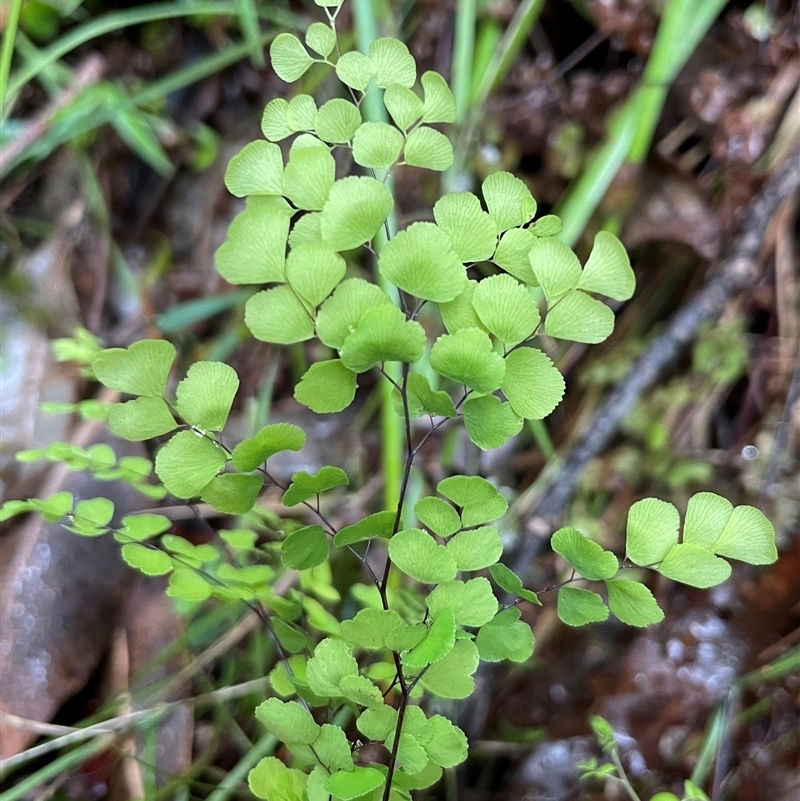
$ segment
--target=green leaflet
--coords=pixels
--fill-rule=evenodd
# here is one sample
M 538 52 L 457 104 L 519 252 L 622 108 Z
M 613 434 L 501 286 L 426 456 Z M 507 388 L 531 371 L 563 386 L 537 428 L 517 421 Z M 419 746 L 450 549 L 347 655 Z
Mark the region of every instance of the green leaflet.
M 229 163 L 225 175 L 225 185 L 232 194 L 238 197 L 244 197 L 250 195 L 283 195 L 283 157 L 279 145 L 258 140 L 247 144 Z
M 350 771 L 340 770 L 330 775 L 325 782 L 325 789 L 338 801 L 354 801 L 354 799 L 361 798 L 383 786 L 385 778 L 382 772 L 372 767 L 363 767 L 359 766 Z
M 379 650 L 386 647 L 386 633 L 404 624 L 399 614 L 393 610 L 375 609 L 362 609 L 353 619 L 342 622 L 340 629 L 342 639 L 352 647 L 359 647 L 369 650 Z
M 522 581 L 512 570 L 502 563 L 490 566 L 489 571 L 493 579 L 499 588 L 515 596 L 536 604 L 542 605 L 535 593 L 529 590 L 525 589 Z
M 403 572 L 422 583 L 434 584 L 454 578 L 457 568 L 453 557 L 427 533 L 419 529 L 412 528 L 398 532 L 389 542 L 389 558 Z
M 398 84 L 391 84 L 386 89 L 384 95 L 384 105 L 392 118 L 399 128 L 406 130 L 413 124 L 421 119 L 424 111 L 423 103 L 414 91 Z
M 450 504 L 437 497 L 424 497 L 418 501 L 414 508 L 414 513 L 421 523 L 434 533 L 442 537 L 449 537 L 461 528 L 461 519 L 455 508 Z
M 443 390 L 433 390 L 427 377 L 418 373 L 410 373 L 408 377 L 407 386 L 408 409 L 410 417 L 415 418 L 425 415 L 453 418 L 457 417 L 457 412 L 449 394 Z M 398 393 L 393 397 L 398 414 L 403 415 L 403 405 Z
M 177 424 L 166 402 L 161 397 L 143 396 L 126 402 L 113 405 L 109 410 L 108 419 L 109 428 L 116 434 L 124 439 L 131 441 L 141 441 L 166 434 L 174 430 Z
M 388 361 L 415 362 L 422 357 L 426 340 L 425 331 L 418 322 L 407 319 L 400 309 L 393 305 L 389 306 L 374 308 L 364 313 L 353 331 L 346 337 L 340 352 L 342 362 L 346 368 L 356 373 L 362 373 Z
M 486 260 L 494 253 L 497 242 L 497 228 L 493 219 L 483 210 L 477 197 L 469 192 L 445 194 L 434 205 L 433 212 L 436 223 L 449 237 L 454 251 L 462 262 L 474 262 Z
M 160 550 L 137 543 L 131 543 L 121 546 L 121 556 L 127 564 L 145 574 L 151 576 L 168 574 L 172 569 L 172 562 L 168 554 Z
M 534 650 L 534 637 L 529 625 L 520 620 L 521 613 L 515 606 L 501 611 L 490 621 L 480 628 L 475 641 L 480 659 L 490 662 L 498 662 L 507 659 L 516 662 L 523 662 L 530 658 Z
M 644 566 L 660 562 L 678 541 L 678 530 L 680 522 L 678 511 L 670 504 L 660 500 L 649 498 L 637 502 L 631 506 L 628 514 L 626 538 L 626 557 L 636 564 Z
M 375 68 L 375 79 L 377 86 L 384 89 L 393 83 L 408 88 L 412 87 L 416 81 L 416 64 L 406 45 L 396 39 L 386 37 L 375 40 L 369 46 L 369 56 Z
M 342 547 L 378 537 L 388 539 L 392 536 L 395 516 L 395 511 L 384 511 L 370 515 L 358 522 L 341 528 L 334 538 L 334 544 L 338 547 Z
M 330 466 L 324 466 L 316 474 L 312 475 L 304 471 L 297 472 L 293 476 L 290 484 L 283 496 L 283 503 L 287 506 L 291 507 L 331 489 L 340 486 L 346 486 L 348 482 L 347 475 L 341 468 Z
M 328 537 L 320 525 L 309 525 L 289 534 L 282 544 L 281 551 L 281 560 L 286 568 L 301 570 L 306 570 L 326 562 L 330 556 L 330 543 Z
M 339 359 L 316 362 L 309 368 L 295 388 L 294 395 L 297 401 L 306 406 L 316 413 L 336 413 L 346 408 L 354 401 L 357 385 L 357 374 L 346 367 Z
M 323 303 L 317 315 L 317 334 L 322 342 L 329 347 L 341 348 L 349 334 L 353 331 L 366 312 L 384 305 L 391 304 L 390 298 L 376 285 L 359 278 L 348 278 L 337 287 L 332 296 Z
M 575 528 L 565 527 L 555 532 L 552 537 L 551 544 L 552 550 L 560 555 L 583 577 L 591 580 L 610 579 L 619 571 L 619 564 L 617 558 L 613 553 L 604 550 L 601 546 L 587 538 Z
M 253 509 L 264 482 L 260 476 L 225 473 L 214 478 L 204 487 L 201 493 L 201 499 L 219 511 L 228 514 L 245 514 Z
M 565 586 L 558 590 L 557 615 L 565 624 L 575 627 L 597 622 L 601 622 L 607 619 L 609 612 L 601 597 L 596 593 L 584 589 Z
M 411 670 L 422 669 L 443 659 L 450 653 L 455 644 L 456 624 L 453 609 L 442 609 L 439 615 L 434 618 L 424 637 L 403 656 L 403 665 Z
M 516 414 L 527 419 L 542 419 L 550 414 L 560 402 L 564 394 L 565 384 L 563 377 L 546 354 L 534 348 L 519 348 L 508 355 L 505 360 L 506 368 L 501 388 Z
M 284 281 L 285 251 L 290 222 L 288 211 L 277 206 L 265 204 L 250 205 L 235 218 L 228 230 L 227 239 L 214 254 L 217 270 L 224 279 L 233 284 L 258 284 Z
M 221 431 L 226 424 L 234 398 L 239 387 L 239 379 L 234 369 L 221 362 L 196 362 L 189 369 L 186 376 L 179 384 L 176 391 L 178 412 L 185 422 L 200 429 L 211 431 Z
M 349 676 L 358 677 L 358 666 L 349 647 L 343 641 L 328 638 L 321 641 L 315 648 L 314 655 L 307 663 L 307 681 L 312 691 L 321 697 L 342 697 L 340 683 L 344 677 Z
M 236 469 L 246 472 L 254 470 L 266 462 L 273 455 L 285 450 L 300 451 L 306 442 L 305 432 L 297 426 L 289 423 L 278 423 L 265 426 L 258 431 L 253 437 L 243 440 L 235 447 L 232 453 L 232 462 Z
M 476 328 L 485 330 L 474 308 L 472 301 L 478 282 L 468 279 L 462 292 L 451 301 L 439 304 L 443 322 L 449 334 L 453 334 L 463 328 Z
M 352 176 L 337 181 L 332 187 L 327 201 L 322 209 L 321 226 L 322 237 L 340 252 L 353 249 L 372 239 L 384 223 L 394 204 L 392 195 L 383 184 L 371 177 L 356 177 Z
M 307 778 L 302 771 L 288 767 L 280 760 L 275 757 L 264 757 L 250 772 L 248 776 L 248 784 L 251 791 L 259 798 L 271 801 L 304 801 Z
M 495 527 L 489 526 L 485 526 L 475 529 L 461 531 L 451 538 L 445 547 L 454 558 L 459 571 L 473 571 L 485 568 L 496 563 L 502 554 L 503 548 L 499 533 Z
M 192 431 L 182 431 L 172 437 L 159 451 L 155 461 L 155 469 L 156 473 L 169 492 L 179 498 L 187 499 L 200 495 L 204 488 L 224 467 L 227 461 L 224 451 L 209 439 Z
M 313 60 L 297 37 L 288 33 L 281 33 L 273 41 L 270 47 L 270 58 L 273 69 L 280 78 L 289 84 L 296 81 L 305 73 L 312 64 Z
M 297 208 L 310 211 L 322 211 L 328 199 L 335 181 L 335 160 L 326 147 L 299 147 L 294 146 L 284 172 L 283 180 L 284 194 Z
M 730 577 L 731 567 L 729 563 L 715 555 L 712 551 L 692 543 L 676 544 L 666 554 L 658 567 L 660 573 L 676 581 L 696 587 L 706 588 L 718 585 Z
M 176 355 L 175 347 L 168 342 L 161 340 L 143 340 L 132 344 L 128 349 L 114 348 L 100 351 L 92 360 L 92 369 L 98 380 L 106 386 L 129 394 L 147 396 L 163 396 L 171 367 Z
M 388 169 L 397 161 L 404 146 L 404 139 L 401 133 L 393 126 L 380 122 L 364 122 L 356 131 L 353 138 L 353 158 L 356 163 L 366 168 Z
M 533 286 L 537 286 L 538 282 L 532 268 L 529 257 L 535 238 L 530 229 L 518 228 L 512 228 L 503 234 L 491 260 L 506 272 L 524 283 Z
M 430 360 L 431 367 L 439 374 L 478 392 L 491 393 L 500 387 L 503 381 L 506 367 L 503 358 L 493 351 L 490 337 L 483 331 L 476 328 L 462 328 L 451 334 L 443 335 L 438 338 L 431 349 Z
M 466 527 L 472 527 L 496 520 L 503 516 L 508 508 L 508 503 L 501 493 L 486 479 L 476 476 L 452 476 L 441 481 L 437 486 L 437 491 L 461 509 L 462 524 Z
M 596 236 L 592 250 L 583 270 L 578 287 L 586 291 L 598 293 L 620 301 L 628 300 L 632 297 L 635 287 L 635 277 L 630 265 L 628 254 L 618 238 L 607 232 L 601 231 Z
M 656 624 L 664 619 L 664 614 L 649 589 L 637 581 L 616 579 L 606 582 L 608 594 L 608 604 L 611 611 L 618 619 L 629 625 L 640 627 Z
M 435 619 L 447 609 L 453 612 L 456 624 L 460 626 L 479 627 L 491 620 L 498 610 L 498 603 L 492 591 L 490 583 L 485 577 L 478 577 L 466 582 L 458 581 L 443 581 L 428 595 L 427 604 L 431 616 Z
M 424 93 L 424 100 L 422 121 L 428 123 L 451 123 L 455 121 L 456 111 L 455 98 L 446 81 L 439 73 L 432 71 L 427 71 L 420 77 Z
M 284 702 L 276 698 L 270 698 L 259 705 L 255 710 L 256 717 L 266 728 L 269 732 L 282 741 L 300 744 L 311 745 L 318 737 L 320 733 L 320 726 L 316 723 L 308 710 L 295 701 Z
M 289 286 L 280 286 L 269 290 L 258 292 L 247 301 L 245 309 L 245 322 L 255 338 L 265 342 L 280 344 L 289 344 L 310 339 L 314 334 L 314 321 L 309 311 Z
M 514 278 L 509 275 L 498 274 L 484 279 L 477 284 L 472 299 L 472 304 L 483 326 L 510 349 L 533 336 L 540 323 L 540 315 L 534 299 L 528 290 Z
M 468 639 L 462 639 L 455 643 L 451 651 L 440 660 L 431 665 L 422 677 L 421 682 L 425 689 L 438 697 L 454 699 L 461 699 L 469 697 L 474 691 L 475 687 L 472 677 L 477 669 L 479 662 L 478 649 L 473 641 Z
M 328 143 L 339 144 L 350 142 L 362 122 L 361 114 L 357 106 L 347 100 L 336 98 L 325 103 L 317 112 L 315 123 L 315 132 L 320 139 Z
M 376 73 L 376 66 L 371 58 L 357 51 L 351 51 L 341 55 L 336 64 L 336 74 L 340 81 L 351 88 L 364 92 Z
M 494 173 L 486 178 L 482 185 L 483 198 L 489 213 L 496 223 L 498 231 L 502 232 L 526 224 L 535 214 L 537 205 L 526 185 L 518 178 L 507 172 L 502 171 Z
M 324 58 L 328 56 L 333 50 L 336 44 L 336 35 L 330 26 L 323 24 L 325 23 L 315 22 L 309 26 L 305 39 L 307 46 L 312 50 Z
M 413 224 L 390 240 L 382 251 L 378 269 L 385 278 L 399 288 L 421 299 L 439 302 L 451 301 L 461 292 L 466 282 L 466 271 L 458 256 L 452 250 L 449 237 L 442 229 L 431 223 L 420 222 Z
M 404 153 L 404 162 L 408 165 L 443 172 L 452 166 L 454 156 L 452 144 L 446 136 L 433 128 L 422 126 L 412 130 L 406 138 Z
M 292 249 L 287 257 L 285 271 L 287 281 L 299 297 L 311 306 L 315 307 L 322 303 L 345 276 L 346 265 L 344 260 L 327 242 L 319 242 L 301 244 Z
M 612 333 L 614 326 L 614 314 L 608 306 L 579 290 L 572 290 L 560 299 L 548 312 L 545 320 L 544 331 L 550 336 L 576 342 L 595 344 L 602 342 Z

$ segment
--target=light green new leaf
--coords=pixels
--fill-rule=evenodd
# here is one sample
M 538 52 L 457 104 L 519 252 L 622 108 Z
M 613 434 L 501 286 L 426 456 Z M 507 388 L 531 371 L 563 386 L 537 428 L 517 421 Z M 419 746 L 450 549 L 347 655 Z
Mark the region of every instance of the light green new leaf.
M 554 533 L 551 540 L 551 546 L 554 552 L 561 556 L 583 577 L 592 580 L 610 579 L 619 571 L 619 563 L 617 557 L 612 553 L 603 549 L 600 545 L 590 540 L 574 527 L 564 527 Z
M 172 562 L 168 554 L 158 549 L 137 543 L 129 543 L 122 546 L 121 555 L 124 561 L 130 566 L 149 576 L 163 575 L 172 571 Z
M 125 516 L 122 520 L 122 527 L 118 533 L 122 537 L 126 539 L 131 539 L 139 541 L 145 540 L 169 530 L 172 526 L 172 521 L 166 516 L 148 513 Z
M 422 117 L 424 108 L 422 101 L 412 89 L 396 84 L 391 84 L 386 89 L 384 95 L 384 105 L 396 124 L 405 131 Z
M 186 376 L 178 385 L 176 392 L 178 414 L 190 425 L 209 431 L 221 431 L 226 424 L 234 398 L 239 387 L 239 379 L 235 370 L 227 364 L 220 362 L 201 361 L 191 365 Z
M 414 648 L 429 636 L 428 630 L 424 624 L 419 623 L 417 624 L 404 624 L 393 629 L 387 632 L 385 638 L 386 647 L 393 651 L 400 652 L 409 650 Z M 455 635 L 455 625 L 453 621 L 453 642 Z
M 508 273 L 524 283 L 533 286 L 537 286 L 538 282 L 532 268 L 529 256 L 535 238 L 530 230 L 522 228 L 512 228 L 503 234 L 492 258 L 494 263 Z
M 659 499 L 647 498 L 633 504 L 628 512 L 626 538 L 626 557 L 635 564 L 645 566 L 660 562 L 678 541 L 678 530 L 680 523 L 679 513 L 673 505 Z
M 104 497 L 80 500 L 75 505 L 73 512 L 73 524 L 76 528 L 81 529 L 80 534 L 99 535 L 105 533 L 105 528 L 110 522 L 113 516 L 115 507 L 113 501 Z
M 443 322 L 448 333 L 453 334 L 463 328 L 472 328 L 485 329 L 471 302 L 479 282 L 469 279 L 464 286 L 463 291 L 451 301 L 439 304 L 439 308 Z
M 397 715 L 397 710 L 387 705 L 378 708 L 366 710 L 360 714 L 356 721 L 356 727 L 367 739 L 380 742 L 386 739 L 396 729 Z
M 760 510 L 750 506 L 738 506 L 733 511 L 723 531 L 711 548 L 715 553 L 755 565 L 770 564 L 776 561 L 778 556 L 775 541 L 775 534 L 773 526 Z
M 281 33 L 273 41 L 270 47 L 270 55 L 272 66 L 276 74 L 288 84 L 298 80 L 314 62 L 301 42 L 295 35 L 288 33 Z
M 289 125 L 294 132 L 313 130 L 316 117 L 317 109 L 316 103 L 313 97 L 307 94 L 299 94 L 292 98 L 288 105 L 287 114 L 287 121 Z M 294 142 L 293 147 L 298 143 Z
M 310 339 L 314 334 L 314 323 L 310 314 L 301 301 L 289 286 L 280 286 L 275 288 L 256 293 L 247 301 L 245 309 L 245 323 L 255 338 L 267 342 L 278 344 L 289 344 Z
M 385 221 L 393 206 L 393 198 L 391 193 L 382 183 L 371 177 L 350 176 L 336 182 L 332 188 L 327 202 L 322 210 L 321 231 L 323 239 L 331 243 L 337 251 L 344 251 L 353 249 L 372 239 Z
M 99 381 L 107 387 L 129 394 L 147 396 L 163 396 L 171 367 L 176 355 L 176 350 L 172 344 L 163 340 L 142 340 L 134 343 L 128 349 L 116 348 L 101 350 L 92 360 L 92 370 Z
M 493 579 L 499 588 L 510 594 L 528 601 L 537 605 L 542 605 L 537 596 L 533 591 L 525 589 L 522 581 L 512 570 L 502 563 L 490 566 L 489 571 Z
M 569 292 L 548 311 L 544 327 L 545 333 L 552 337 L 590 344 L 597 344 L 605 340 L 613 332 L 615 319 L 612 310 L 602 302 L 593 298 L 578 289 Z
M 357 51 L 351 51 L 341 55 L 336 65 L 336 74 L 340 81 L 349 87 L 361 92 L 365 91 L 376 72 L 376 67 L 371 58 Z
M 456 108 L 454 96 L 445 79 L 439 73 L 432 71 L 426 71 L 421 78 L 421 82 L 424 92 L 424 104 L 422 121 L 426 123 L 451 123 L 455 121 Z
M 320 139 L 326 142 L 334 144 L 342 144 L 350 142 L 362 122 L 361 112 L 352 102 L 339 98 L 334 98 L 321 106 L 317 112 L 315 123 L 315 132 Z
M 336 35 L 329 25 L 319 22 L 314 22 L 309 27 L 306 33 L 305 40 L 308 47 L 313 51 L 317 53 L 324 58 L 330 54 L 336 45 Z
M 466 430 L 471 441 L 483 450 L 490 450 L 501 447 L 512 437 L 519 433 L 522 428 L 523 421 L 515 412 L 510 403 L 503 403 L 495 394 L 477 397 L 470 397 L 463 406 L 463 417 Z
M 419 500 L 414 507 L 414 513 L 418 520 L 432 532 L 442 537 L 449 537 L 461 528 L 461 519 L 454 507 L 440 498 L 428 496 Z
M 225 172 L 225 185 L 235 197 L 244 197 L 250 195 L 281 195 L 283 191 L 283 158 L 279 145 L 259 140 L 247 144 L 242 150 L 231 159 Z
M 211 597 L 213 589 L 211 584 L 201 575 L 193 569 L 179 566 L 171 572 L 166 592 L 168 596 L 192 602 L 202 602 Z
M 296 400 L 318 414 L 335 413 L 347 408 L 354 400 L 357 386 L 357 375 L 345 367 L 339 359 L 315 362 L 306 372 L 295 388 L 294 395 Z
M 479 627 L 491 620 L 498 611 L 498 603 L 492 591 L 490 582 L 485 577 L 477 577 L 466 582 L 458 581 L 443 581 L 431 592 L 426 601 L 431 616 L 435 619 L 446 610 L 452 610 L 457 626 Z
M 314 753 L 323 764 L 330 770 L 353 770 L 354 764 L 349 742 L 343 729 L 339 726 L 325 723 L 321 726 L 318 737 L 313 743 Z
M 663 575 L 681 583 L 700 588 L 712 587 L 722 583 L 731 575 L 731 565 L 723 559 L 718 557 L 708 549 L 691 543 L 684 543 L 672 547 L 663 559 L 657 569 Z
M 316 474 L 312 475 L 304 471 L 296 472 L 293 476 L 290 484 L 283 496 L 283 503 L 287 506 L 294 506 L 308 499 L 339 486 L 346 486 L 348 482 L 347 475 L 340 467 L 324 466 Z
M 317 335 L 324 344 L 333 348 L 341 348 L 348 335 L 354 331 L 358 323 L 365 313 L 371 309 L 391 303 L 390 299 L 381 288 L 360 278 L 348 278 L 337 287 L 333 294 L 320 308 L 317 317 Z
M 570 247 L 560 240 L 548 238 L 544 239 L 534 238 L 528 253 L 528 257 L 531 268 L 546 297 L 549 309 L 557 300 L 568 292 L 578 287 L 582 276 L 581 264 Z
M 447 171 L 452 165 L 454 156 L 452 144 L 444 134 L 430 127 L 424 126 L 413 129 L 407 136 L 404 153 L 404 160 L 406 164 L 439 172 Z
M 284 566 L 290 569 L 305 570 L 315 567 L 327 561 L 330 556 L 330 542 L 324 530 L 320 525 L 310 525 L 299 529 L 288 535 L 281 547 L 281 560 Z
M 683 535 L 683 542 L 696 544 L 713 550 L 713 545 L 720 537 L 733 513 L 733 506 L 728 500 L 714 493 L 708 492 L 702 492 L 694 495 L 690 498 L 687 507 Z
M 428 533 L 420 529 L 411 528 L 396 533 L 389 542 L 389 555 L 392 562 L 403 572 L 422 583 L 435 584 L 453 579 L 457 571 L 454 558 L 449 554 L 444 546 L 438 545 Z
M 358 128 L 353 137 L 353 158 L 356 163 L 366 168 L 387 169 L 397 161 L 403 148 L 404 140 L 403 135 L 394 127 L 386 123 L 378 122 L 365 122 Z
M 306 437 L 305 432 L 298 426 L 287 423 L 278 423 L 265 426 L 258 431 L 254 436 L 241 441 L 234 449 L 232 453 L 232 463 L 239 471 L 248 472 L 254 470 L 266 462 L 272 455 L 285 450 L 299 451 L 305 445 Z
M 468 741 L 463 732 L 446 718 L 440 715 L 434 715 L 429 719 L 430 727 L 430 736 L 424 745 L 425 750 L 432 761 L 443 768 L 452 768 L 466 760 L 468 751 Z
M 142 441 L 168 433 L 176 428 L 177 424 L 167 404 L 162 397 L 144 396 L 126 402 L 113 405 L 109 410 L 108 419 L 109 428 L 116 434 L 124 439 L 131 441 Z
M 501 387 L 505 374 L 505 362 L 501 356 L 493 351 L 490 337 L 483 331 L 476 328 L 462 328 L 453 334 L 440 336 L 433 345 L 430 355 L 430 365 L 439 374 L 481 393 L 490 393 Z
M 350 801 L 368 797 L 368 794 L 383 786 L 385 782 L 385 775 L 376 768 L 357 766 L 353 771 L 338 771 L 330 775 L 325 782 L 325 789 L 338 801 Z
M 497 229 L 493 219 L 483 210 L 477 197 L 469 192 L 444 194 L 434 205 L 433 211 L 436 224 L 449 236 L 453 249 L 462 262 L 478 262 L 490 258 L 494 252 L 497 242 Z
M 313 692 L 322 697 L 340 697 L 340 682 L 344 676 L 358 676 L 358 666 L 348 645 L 341 640 L 325 638 L 316 646 L 313 657 L 308 661 L 306 678 L 309 686 Z
M 203 489 L 201 493 L 201 499 L 212 506 L 216 510 L 225 514 L 238 515 L 245 514 L 253 509 L 264 482 L 260 476 L 227 473 L 214 477 Z
M 479 476 L 467 476 L 455 475 L 442 480 L 437 486 L 437 491 L 461 508 L 461 514 L 462 522 L 465 527 L 472 527 L 501 518 L 508 509 L 508 503 L 504 496 L 497 490 L 491 482 Z
M 557 407 L 564 395 L 565 385 L 563 377 L 546 354 L 535 348 L 521 348 L 509 354 L 506 358 L 506 372 L 501 388 L 516 413 L 527 419 L 544 419 Z
M 379 270 L 383 277 L 399 288 L 418 298 L 438 302 L 451 301 L 461 292 L 466 283 L 466 270 L 451 246 L 449 237 L 436 224 L 418 221 L 399 233 L 386 244 L 379 260 Z
M 323 209 L 328 199 L 335 180 L 335 160 L 326 147 L 312 147 L 293 148 L 284 173 L 283 184 L 285 195 L 297 208 L 310 211 L 319 211 Z
M 570 626 L 576 627 L 604 621 L 608 618 L 609 611 L 599 594 L 585 589 L 564 586 L 558 590 L 557 614 L 560 620 Z
M 286 280 L 300 297 L 314 307 L 322 303 L 345 276 L 346 264 L 344 260 L 329 243 L 321 241 L 298 246 L 290 251 L 286 263 Z
M 275 98 L 266 105 L 262 117 L 261 128 L 265 138 L 272 142 L 277 142 L 291 135 L 294 131 L 293 127 L 289 124 L 288 115 L 289 103 L 283 98 Z
M 620 621 L 629 625 L 640 627 L 654 625 L 664 619 L 664 614 L 649 589 L 638 581 L 617 579 L 606 582 L 608 594 L 608 604 L 611 611 Z
M 441 614 L 433 620 L 424 638 L 403 656 L 403 666 L 407 669 L 421 669 L 442 659 L 452 650 L 456 641 L 455 636 L 456 631 L 455 616 L 452 610 L 443 610 Z
M 286 245 L 290 222 L 289 212 L 276 206 L 258 204 L 249 206 L 235 217 L 228 230 L 227 239 L 214 254 L 217 270 L 226 281 L 233 284 L 258 284 L 284 281 L 284 266 Z
M 281 741 L 295 744 L 310 745 L 318 738 L 321 730 L 309 711 L 296 701 L 285 702 L 275 698 L 270 698 L 256 706 L 255 717 L 264 725 L 268 732 Z
M 555 215 L 545 215 L 534 222 L 529 228 L 530 233 L 537 237 L 547 237 L 554 236 L 561 232 L 563 226 L 560 218 Z
M 182 431 L 172 437 L 160 450 L 155 461 L 155 472 L 168 491 L 176 497 L 187 499 L 199 495 L 203 489 L 225 466 L 227 458 L 223 450 L 208 438 L 201 436 L 193 431 Z
M 635 277 L 630 265 L 628 254 L 619 239 L 609 232 L 600 231 L 595 238 L 592 250 L 583 270 L 578 287 L 586 291 L 598 293 L 619 301 L 628 300 L 633 294 L 635 287 Z
M 466 698 L 472 695 L 475 689 L 473 675 L 477 669 L 480 660 L 477 646 L 471 639 L 460 639 L 444 658 L 431 665 L 421 679 L 421 684 L 434 695 L 441 698 L 458 699 Z
M 494 564 L 498 561 L 503 551 L 502 541 L 496 528 L 491 526 L 485 526 L 474 529 L 459 532 L 449 540 L 446 546 L 447 550 L 454 557 L 459 571 L 473 571 L 482 569 Z
M 385 646 L 386 633 L 403 624 L 403 620 L 395 610 L 373 609 L 367 608 L 358 612 L 354 618 L 342 622 L 340 628 L 341 637 L 352 647 L 358 647 L 370 650 L 382 650 Z
M 387 37 L 375 40 L 370 44 L 369 55 L 375 67 L 375 78 L 377 86 L 384 89 L 393 83 L 410 89 L 416 81 L 416 64 L 406 45 L 396 39 Z
M 307 244 L 320 241 L 322 240 L 321 229 L 321 213 L 317 212 L 309 212 L 298 218 L 295 222 L 288 236 L 288 244 L 290 248 L 294 248 L 302 244 Z
M 261 759 L 248 775 L 248 785 L 253 794 L 259 798 L 271 801 L 304 801 L 307 778 L 303 771 L 288 768 L 282 761 L 275 757 L 266 757 Z
M 482 183 L 482 194 L 489 213 L 495 221 L 499 232 L 526 224 L 535 215 L 537 204 L 524 182 L 510 173 L 503 171 L 490 174 Z
M 507 659 L 516 662 L 525 662 L 533 653 L 535 644 L 533 633 L 528 625 L 520 620 L 521 615 L 520 610 L 515 607 L 511 607 L 501 611 L 490 621 L 479 629 L 475 642 L 481 660 L 489 662 L 499 662 Z
M 485 328 L 503 342 L 507 348 L 511 348 L 532 336 L 540 322 L 539 312 L 531 293 L 520 283 L 510 275 L 499 274 L 485 278 L 479 282 L 473 296 L 472 302 L 476 312 Z
M 414 363 L 422 357 L 426 341 L 425 331 L 419 323 L 413 320 L 408 320 L 400 309 L 392 305 L 371 309 L 363 314 L 352 333 L 347 336 L 340 351 L 341 359 L 345 367 L 357 373 L 361 373 L 389 361 L 396 361 Z
M 443 390 L 433 390 L 426 376 L 418 373 L 412 373 L 408 375 L 407 389 L 408 409 L 410 417 L 415 418 L 426 415 L 456 418 L 457 412 L 449 394 Z M 398 392 L 394 392 L 393 401 L 398 414 L 403 415 L 403 404 Z
M 389 539 L 392 535 L 395 516 L 395 511 L 382 511 L 370 515 L 358 522 L 341 528 L 334 537 L 334 543 L 338 548 L 375 538 Z

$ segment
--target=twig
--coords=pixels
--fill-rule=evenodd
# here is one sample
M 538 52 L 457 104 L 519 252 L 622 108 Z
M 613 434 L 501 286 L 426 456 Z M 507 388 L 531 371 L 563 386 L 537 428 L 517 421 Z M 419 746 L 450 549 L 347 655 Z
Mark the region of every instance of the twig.
M 578 480 L 586 465 L 603 452 L 617 433 L 622 422 L 642 395 L 654 385 L 663 371 L 694 338 L 703 324 L 719 316 L 732 296 L 753 283 L 757 276 L 757 261 L 768 225 L 783 202 L 800 188 L 800 150 L 795 149 L 785 160 L 749 207 L 742 232 L 712 279 L 684 306 L 674 314 L 663 333 L 655 339 L 630 369 L 624 379 L 599 407 L 586 431 L 567 457 L 536 505 L 526 516 L 525 534 L 514 564 L 514 570 L 524 578 L 542 540 L 536 533 L 552 530 L 553 523 L 561 516 L 575 489 Z
M 57 113 L 68 105 L 85 89 L 100 80 L 106 69 L 105 59 L 94 52 L 86 58 L 76 71 L 73 82 L 30 120 L 25 129 L 4 147 L 3 163 L 0 167 L 0 177 L 4 177 L 14 165 L 19 156 L 46 133 Z

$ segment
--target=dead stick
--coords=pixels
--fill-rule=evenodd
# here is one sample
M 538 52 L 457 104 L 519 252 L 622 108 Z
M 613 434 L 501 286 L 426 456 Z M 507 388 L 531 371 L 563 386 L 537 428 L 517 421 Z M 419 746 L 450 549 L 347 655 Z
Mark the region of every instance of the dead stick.
M 572 496 L 581 473 L 587 465 L 607 448 L 624 419 L 644 393 L 654 385 L 664 370 L 696 336 L 702 324 L 720 316 L 731 297 L 753 283 L 758 275 L 757 261 L 768 226 L 783 202 L 800 188 L 800 149 L 793 149 L 750 205 L 741 233 L 715 275 L 692 299 L 674 314 L 663 333 L 654 340 L 630 369 L 622 381 L 597 410 L 586 432 L 571 451 L 536 505 L 527 516 L 522 543 L 514 565 L 516 572 L 526 578 L 531 563 L 543 541 L 542 535 L 550 533 Z

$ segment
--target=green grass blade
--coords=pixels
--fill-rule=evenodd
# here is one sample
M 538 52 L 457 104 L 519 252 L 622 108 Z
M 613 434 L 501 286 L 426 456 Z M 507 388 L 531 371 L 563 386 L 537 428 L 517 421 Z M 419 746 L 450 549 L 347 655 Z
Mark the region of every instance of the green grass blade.
M 0 108 L 5 108 L 8 96 L 8 84 L 11 64 L 22 7 L 22 0 L 12 0 L 6 27 L 2 40 L 2 46 L 0 50 Z
M 207 801 L 227 801 L 234 797 L 238 797 L 242 785 L 246 785 L 247 776 L 251 769 L 255 767 L 261 758 L 268 756 L 273 753 L 279 741 L 269 733 L 261 737 L 233 768 L 218 785 L 216 789 L 207 797 Z
M 263 49 L 260 42 L 260 27 L 257 6 L 255 0 L 239 0 L 238 15 L 243 37 L 250 47 L 250 56 L 253 66 L 258 67 L 264 66 L 265 60 Z
M 476 0 L 458 0 L 456 9 L 455 32 L 452 66 L 452 88 L 455 99 L 456 113 L 455 123 L 460 125 L 463 121 L 469 107 L 471 78 L 474 58 L 475 42 L 476 9 L 477 5 Z

